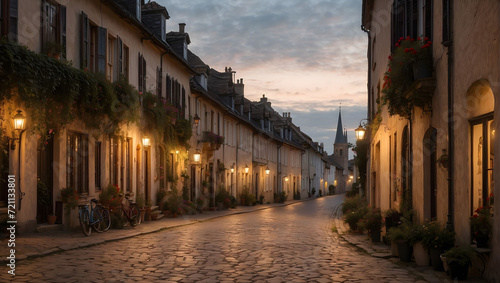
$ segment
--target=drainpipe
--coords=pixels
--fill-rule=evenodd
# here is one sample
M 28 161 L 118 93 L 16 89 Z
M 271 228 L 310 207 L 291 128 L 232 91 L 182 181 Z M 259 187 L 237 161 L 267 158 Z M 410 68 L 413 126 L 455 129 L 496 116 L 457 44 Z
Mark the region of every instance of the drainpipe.
M 454 58 L 453 49 L 453 1 L 449 1 L 448 37 L 449 41 L 448 50 L 448 73 L 447 71 L 448 79 L 448 136 L 449 159 L 448 180 L 448 211 L 446 227 L 449 231 L 454 231 L 454 191 L 454 110 L 453 87 L 453 62 Z

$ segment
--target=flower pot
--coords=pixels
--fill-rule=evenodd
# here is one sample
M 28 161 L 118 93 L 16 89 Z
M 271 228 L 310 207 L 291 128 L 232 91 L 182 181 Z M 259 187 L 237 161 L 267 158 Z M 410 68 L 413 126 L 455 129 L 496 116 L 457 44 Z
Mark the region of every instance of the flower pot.
M 413 76 L 415 81 L 421 79 L 428 78 L 432 77 L 432 60 L 418 60 L 413 63 Z
M 457 260 L 447 258 L 447 262 L 449 270 L 449 275 L 452 280 L 466 280 L 468 276 L 468 273 L 470 262 L 468 262 L 464 264 L 459 263 Z
M 48 215 L 48 224 L 50 225 L 54 225 L 57 219 L 57 216 L 55 215 Z
M 443 252 L 444 251 L 440 248 L 437 248 L 431 247 L 429 250 L 431 262 L 431 264 L 433 268 L 433 270 L 438 271 L 444 271 L 443 264 L 441 259 L 440 256 Z
M 487 248 L 489 247 L 488 243 L 489 239 L 489 236 L 475 236 L 476 244 L 477 248 Z
M 415 261 L 417 265 L 422 266 L 428 266 L 430 261 L 430 258 L 428 249 L 424 247 L 422 243 L 419 241 L 413 245 L 413 252 Z
M 371 230 L 370 233 L 371 240 L 373 243 L 377 243 L 380 242 L 381 233 L 380 230 Z
M 395 241 L 392 241 L 391 244 L 391 250 L 392 256 L 397 257 L 399 257 L 399 254 L 397 245 Z
M 405 262 L 411 262 L 412 254 L 412 248 L 409 242 L 409 241 L 404 240 L 400 240 L 396 242 L 397 244 L 400 261 Z
M 443 264 L 444 271 L 447 273 L 448 273 L 448 265 L 446 259 L 447 259 L 444 254 L 441 254 L 440 257 Z

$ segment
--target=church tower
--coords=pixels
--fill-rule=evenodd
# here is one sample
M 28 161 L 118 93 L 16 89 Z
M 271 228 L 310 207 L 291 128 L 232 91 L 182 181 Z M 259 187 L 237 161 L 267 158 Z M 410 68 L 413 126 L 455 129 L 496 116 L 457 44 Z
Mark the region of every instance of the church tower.
M 336 171 L 337 188 L 336 192 L 345 192 L 347 188 L 348 172 L 348 160 L 349 156 L 348 151 L 348 147 L 347 132 L 343 129 L 341 113 L 341 108 L 339 108 L 339 113 L 337 127 L 336 135 L 334 143 L 334 152 L 333 157 L 336 162 L 344 168 Z

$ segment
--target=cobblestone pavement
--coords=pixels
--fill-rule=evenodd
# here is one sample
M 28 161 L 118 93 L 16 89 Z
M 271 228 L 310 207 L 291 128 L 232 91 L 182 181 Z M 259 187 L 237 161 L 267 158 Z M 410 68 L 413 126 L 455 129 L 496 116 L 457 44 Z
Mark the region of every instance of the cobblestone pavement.
M 39 258 L 23 260 L 17 264 L 15 282 L 79 282 L 83 281 L 104 282 L 146 281 L 151 282 L 420 282 L 426 282 L 421 275 L 415 274 L 406 268 L 383 258 L 373 257 L 357 250 L 331 230 L 336 221 L 330 216 L 344 198 L 335 196 L 242 214 L 232 215 L 163 231 L 139 236 L 86 248 L 72 250 Z

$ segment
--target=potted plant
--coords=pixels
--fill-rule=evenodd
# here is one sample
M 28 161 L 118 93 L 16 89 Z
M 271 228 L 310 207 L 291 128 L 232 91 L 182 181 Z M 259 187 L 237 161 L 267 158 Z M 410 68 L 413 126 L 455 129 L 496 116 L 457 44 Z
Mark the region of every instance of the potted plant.
M 48 212 L 50 206 L 51 206 L 52 202 L 50 194 L 49 189 L 42 181 L 38 181 L 37 184 L 37 206 L 42 208 L 43 213 L 41 215 L 37 216 L 37 220 L 39 220 L 43 221 Z
M 397 227 L 390 228 L 387 234 L 388 239 L 397 246 L 398 256 L 402 262 L 410 262 L 412 254 L 412 248 L 410 243 L 411 233 L 411 229 L 406 223 Z
M 446 149 L 442 149 L 442 154 L 436 161 L 438 164 L 444 171 L 448 169 L 449 163 L 447 151 Z
M 471 263 L 471 260 L 474 255 L 474 250 L 469 246 L 461 246 L 452 248 L 445 253 L 444 254 L 448 268 L 449 274 L 452 280 L 458 279 L 459 280 L 465 280 L 467 279 L 469 267 Z
M 63 203 L 64 203 L 67 210 L 68 211 L 77 207 L 78 203 L 78 195 L 76 190 L 72 187 L 69 187 L 61 189 L 61 198 Z
M 47 216 L 49 226 L 50 225 L 54 225 L 56 223 L 57 217 L 55 214 L 52 213 Z
M 383 93 L 383 101 L 387 104 L 390 115 L 399 115 L 403 117 L 408 117 L 412 109 L 414 104 L 421 104 L 422 97 L 418 91 L 414 92 L 411 97 L 405 97 L 406 93 L 411 87 L 414 82 L 419 79 L 432 76 L 432 55 L 431 42 L 426 38 L 413 38 L 407 37 L 406 39 L 402 38 L 396 43 L 393 55 L 389 57 L 388 69 L 384 76 Z
M 381 212 L 379 208 L 370 208 L 372 209 L 368 209 L 367 213 L 363 215 L 363 221 L 359 223 L 362 224 L 362 229 L 367 229 L 373 242 L 380 242 L 380 236 L 382 224 L 382 217 Z
M 488 248 L 488 242 L 490 233 L 492 229 L 492 209 L 489 205 L 484 207 L 481 207 L 475 210 L 475 214 L 470 218 L 470 225 L 472 237 L 475 241 L 478 248 Z
M 444 228 L 442 226 L 439 222 L 434 221 L 427 224 L 425 228 L 422 240 L 422 244 L 429 249 L 430 257 L 432 266 L 434 270 L 439 271 L 443 271 L 443 265 L 440 256 L 443 252 L 449 249 L 453 246 L 455 239 L 455 233 Z
M 413 253 L 416 264 L 420 266 L 428 266 L 430 262 L 429 249 L 423 245 L 422 241 L 424 236 L 426 226 L 418 223 L 414 223 L 411 227 L 410 242 L 413 248 Z
M 390 208 L 384 212 L 385 218 L 385 222 L 386 232 L 389 231 L 390 228 L 398 226 L 400 221 L 400 215 L 398 211 L 396 209 Z
M 52 57 L 57 60 L 61 57 L 60 56 L 64 50 L 64 47 L 60 44 L 56 42 L 50 41 L 49 41 L 45 43 L 43 47 L 43 53 L 47 54 L 47 56 Z

